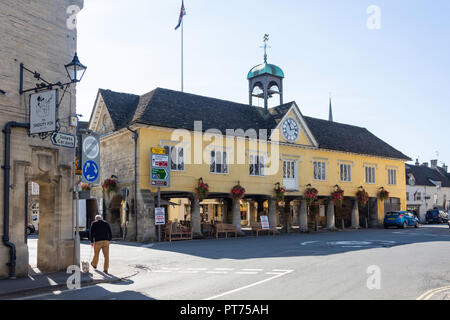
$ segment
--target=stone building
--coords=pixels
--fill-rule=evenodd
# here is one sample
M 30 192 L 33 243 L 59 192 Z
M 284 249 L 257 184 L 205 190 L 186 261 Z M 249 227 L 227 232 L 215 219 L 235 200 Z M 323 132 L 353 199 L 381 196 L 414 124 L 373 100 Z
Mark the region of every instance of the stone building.
M 269 108 L 268 100 L 278 94 L 282 104 L 284 72 L 279 67 L 268 63 L 265 56 L 265 62 L 248 72 L 250 105 L 159 88 L 141 96 L 99 89 L 88 128 L 101 134 L 101 180 L 116 176 L 119 186 L 118 192 L 105 196 L 97 186 L 97 197 L 105 197 L 105 217 L 116 226 L 116 232 L 129 240 L 150 241 L 156 239 L 154 219 L 156 188 L 151 186 L 150 149 L 156 147 L 164 148 L 171 153 L 171 186 L 161 189 L 162 205 L 166 207 L 167 219 L 191 225 L 195 235 L 202 236 L 202 223 L 220 221 L 232 223 L 241 231 L 243 227 L 255 224 L 261 215 L 268 215 L 272 227 L 290 231 L 295 223 L 301 231 L 307 230 L 317 220 L 320 227 L 328 228 L 343 227 L 378 226 L 382 221 L 385 210 L 406 210 L 405 163 L 409 158 L 365 129 L 360 127 L 304 116 L 295 101 Z M 304 194 L 309 184 L 320 192 L 317 201 L 308 208 Z M 342 206 L 335 206 L 330 196 L 337 184 L 346 192 Z M 200 199 L 195 189 L 200 178 L 211 187 L 207 199 Z M 371 199 L 360 208 L 356 195 L 361 186 L 365 189 Z M 229 191 L 238 184 L 246 189 L 244 199 L 234 199 Z M 274 189 L 277 183 L 286 188 L 284 201 L 277 201 Z M 390 192 L 390 198 L 385 201 L 379 199 L 379 190 L 383 187 Z M 253 106 L 253 98 L 264 99 L 264 108 Z
M 427 162 L 420 165 L 418 161 L 416 161 L 415 165 L 406 164 L 407 198 L 407 204 L 408 210 L 415 211 L 420 218 L 421 222 L 425 222 L 425 216 L 427 211 L 436 208 L 446 211 L 450 211 L 450 177 L 448 172 L 448 168 L 445 164 L 441 167 L 438 166 L 438 160 L 431 160 L 430 166 Z
M 44 141 L 38 136 L 33 137 L 28 135 L 29 111 L 29 97 L 32 92 L 20 93 L 20 67 L 21 63 L 32 72 L 23 73 L 23 90 L 31 89 L 43 81 L 34 77 L 33 72 L 38 72 L 42 78 L 50 83 L 69 82 L 65 65 L 72 61 L 77 48 L 77 31 L 73 26 L 74 20 L 73 12 L 83 7 L 83 0 L 29 0 L 25 1 L 9 0 L 1 0 L 0 6 L 0 125 L 3 131 L 0 146 L 2 151 L 0 177 L 0 193 L 2 198 L 0 212 L 0 230 L 2 230 L 2 242 L 0 246 L 0 278 L 9 277 L 27 276 L 29 269 L 28 250 L 25 234 L 25 224 L 27 211 L 26 198 L 27 184 L 34 182 L 39 184 L 39 202 L 40 210 L 37 266 L 42 272 L 64 270 L 74 262 L 73 218 L 72 213 L 73 164 L 74 154 L 73 149 L 54 147 L 47 137 Z M 65 94 L 58 88 L 60 103 L 57 116 L 61 132 L 75 134 L 75 128 L 69 125 L 70 117 L 76 115 L 75 85 L 71 84 Z M 7 136 L 10 136 L 10 161 L 5 157 Z

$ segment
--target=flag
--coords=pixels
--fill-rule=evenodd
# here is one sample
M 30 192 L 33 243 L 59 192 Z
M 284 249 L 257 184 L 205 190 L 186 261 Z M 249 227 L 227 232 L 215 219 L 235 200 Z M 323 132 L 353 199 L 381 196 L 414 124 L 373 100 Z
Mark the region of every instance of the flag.
M 179 21 L 176 27 L 175 28 L 176 31 L 181 25 L 183 20 L 183 16 L 187 15 L 186 14 L 186 11 L 184 5 L 184 0 L 183 0 L 181 9 L 180 14 Z

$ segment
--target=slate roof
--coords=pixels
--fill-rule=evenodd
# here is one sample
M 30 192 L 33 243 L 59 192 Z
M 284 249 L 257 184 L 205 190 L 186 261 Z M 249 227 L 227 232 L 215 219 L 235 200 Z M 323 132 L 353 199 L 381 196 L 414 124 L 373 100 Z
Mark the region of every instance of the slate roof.
M 244 104 L 186 93 L 159 88 L 141 96 L 119 93 L 108 90 L 99 90 L 102 96 L 114 123 L 116 131 L 130 124 L 136 123 L 178 129 L 194 130 L 194 121 L 202 121 L 203 131 L 210 129 L 217 129 L 225 134 L 227 129 L 256 129 L 254 130 L 266 129 L 270 135 L 270 129 L 275 129 L 278 123 L 290 109 L 294 101 L 268 110 Z M 398 159 L 411 160 L 410 158 L 375 136 L 364 128 L 303 116 L 310 130 L 319 144 L 319 148 Z
M 429 167 L 421 165 L 419 166 L 406 164 L 406 173 L 407 185 L 409 185 L 409 178 L 410 180 L 409 174 L 413 174 L 415 181 L 415 185 L 424 186 L 436 186 L 429 180 L 438 181 L 442 181 L 442 187 L 450 187 L 450 179 L 446 176 L 442 174 L 439 170 Z
M 120 129 L 127 126 L 131 121 L 136 110 L 136 108 L 140 98 L 138 95 L 124 93 L 120 93 L 109 90 L 99 89 L 101 95 L 111 117 L 116 130 Z

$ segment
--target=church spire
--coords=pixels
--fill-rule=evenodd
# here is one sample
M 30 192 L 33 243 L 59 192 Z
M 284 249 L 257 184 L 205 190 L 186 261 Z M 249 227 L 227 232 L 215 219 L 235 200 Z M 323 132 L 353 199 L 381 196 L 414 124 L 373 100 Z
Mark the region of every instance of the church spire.
M 330 93 L 329 106 L 329 121 L 332 122 L 333 122 L 333 117 L 332 108 L 331 95 Z

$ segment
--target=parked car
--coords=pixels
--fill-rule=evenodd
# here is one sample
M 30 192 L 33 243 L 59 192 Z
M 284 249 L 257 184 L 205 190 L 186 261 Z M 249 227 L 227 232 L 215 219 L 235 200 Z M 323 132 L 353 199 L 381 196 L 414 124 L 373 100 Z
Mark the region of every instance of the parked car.
M 426 214 L 426 222 L 429 223 L 437 223 L 439 224 L 448 222 L 448 214 L 447 214 L 443 211 L 441 211 L 437 209 L 432 209 L 434 210 L 428 210 Z
M 391 226 L 395 226 L 402 229 L 407 227 L 408 226 L 413 226 L 416 228 L 420 227 L 419 226 L 419 219 L 413 214 L 407 211 L 399 211 L 395 212 L 389 212 L 385 214 L 384 223 L 384 228 L 387 228 Z

